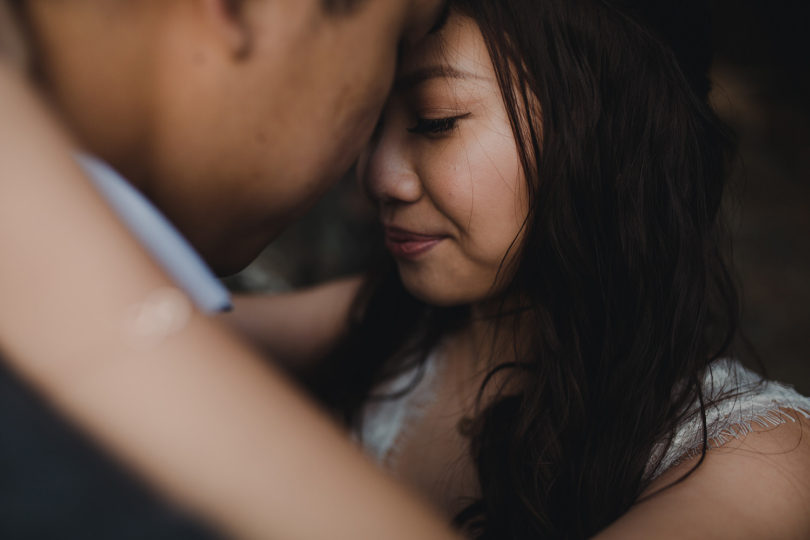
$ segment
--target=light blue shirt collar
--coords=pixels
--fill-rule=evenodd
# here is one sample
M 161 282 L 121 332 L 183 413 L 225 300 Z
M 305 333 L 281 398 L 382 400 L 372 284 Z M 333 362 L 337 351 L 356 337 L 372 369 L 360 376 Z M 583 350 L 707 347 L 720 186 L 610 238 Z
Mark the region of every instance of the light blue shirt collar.
M 129 229 L 178 287 L 182 288 L 200 310 L 209 313 L 229 310 L 232 306 L 229 293 L 189 243 L 158 209 L 144 196 L 110 166 L 96 158 L 85 154 L 79 154 L 77 160 L 92 180 L 99 191 Z

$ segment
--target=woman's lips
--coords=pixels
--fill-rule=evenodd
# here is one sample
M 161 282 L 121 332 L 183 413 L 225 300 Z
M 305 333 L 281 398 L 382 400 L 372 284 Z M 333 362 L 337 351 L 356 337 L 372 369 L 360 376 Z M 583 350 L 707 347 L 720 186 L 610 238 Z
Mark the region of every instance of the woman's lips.
M 414 259 L 430 250 L 447 237 L 443 235 L 436 235 L 422 234 L 395 227 L 385 227 L 385 242 L 388 249 L 396 258 Z

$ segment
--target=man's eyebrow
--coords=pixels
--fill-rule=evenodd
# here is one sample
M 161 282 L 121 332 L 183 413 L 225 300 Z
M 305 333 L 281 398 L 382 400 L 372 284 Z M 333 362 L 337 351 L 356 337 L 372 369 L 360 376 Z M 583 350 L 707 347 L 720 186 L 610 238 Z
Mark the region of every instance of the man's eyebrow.
M 439 78 L 462 79 L 484 79 L 481 76 L 461 70 L 448 65 L 436 65 L 432 66 L 423 67 L 407 73 L 397 78 L 395 85 L 396 90 L 401 91 L 411 89 L 428 80 Z

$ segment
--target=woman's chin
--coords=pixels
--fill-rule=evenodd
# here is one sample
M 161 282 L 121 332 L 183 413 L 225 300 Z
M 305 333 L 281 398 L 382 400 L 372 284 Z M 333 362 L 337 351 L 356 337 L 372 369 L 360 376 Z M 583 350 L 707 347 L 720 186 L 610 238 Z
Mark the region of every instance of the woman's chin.
M 452 307 L 473 304 L 484 299 L 487 294 L 479 294 L 475 291 L 461 287 L 457 281 L 449 278 L 443 279 L 431 278 L 415 275 L 400 268 L 400 276 L 406 290 L 413 296 L 426 304 L 438 307 Z

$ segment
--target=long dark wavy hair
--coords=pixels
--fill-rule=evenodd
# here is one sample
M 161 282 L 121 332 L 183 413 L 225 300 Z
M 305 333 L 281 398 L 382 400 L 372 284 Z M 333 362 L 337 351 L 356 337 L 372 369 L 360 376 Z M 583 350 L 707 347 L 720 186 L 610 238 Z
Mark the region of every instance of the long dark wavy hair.
M 694 403 L 703 416 L 705 457 L 705 404 L 700 384 L 710 363 L 727 352 L 738 327 L 738 297 L 724 257 L 728 244 L 720 213 L 731 140 L 708 105 L 710 56 L 705 7 L 699 2 L 594 0 L 454 0 L 451 8 L 476 20 L 486 40 L 518 146 L 531 199 L 522 242 L 504 294 L 528 305 L 514 339 L 530 346 L 515 362 L 494 364 L 479 393 L 479 405 L 464 426 L 483 493 L 456 517 L 456 524 L 474 538 L 587 538 L 610 524 L 635 503 L 657 469 L 655 444 L 667 444 Z M 438 308 L 419 302 L 405 291 L 389 256 L 371 272 L 355 304 L 351 330 L 326 364 L 319 392 L 354 427 L 374 385 L 423 359 L 441 337 L 468 322 L 466 307 Z M 510 391 L 482 401 L 483 390 L 498 374 L 511 376 Z

